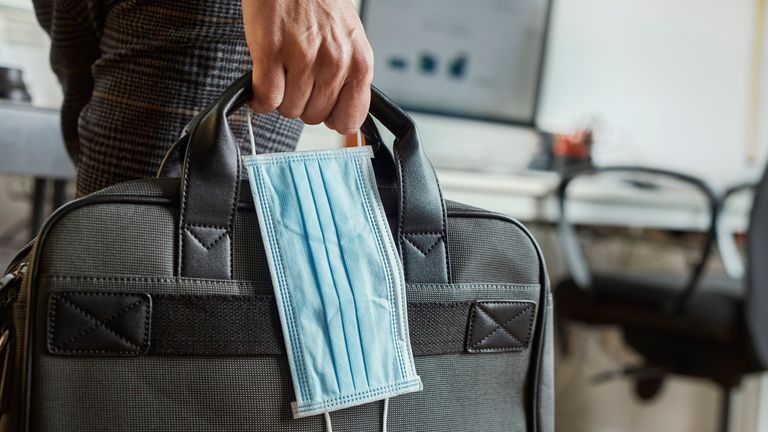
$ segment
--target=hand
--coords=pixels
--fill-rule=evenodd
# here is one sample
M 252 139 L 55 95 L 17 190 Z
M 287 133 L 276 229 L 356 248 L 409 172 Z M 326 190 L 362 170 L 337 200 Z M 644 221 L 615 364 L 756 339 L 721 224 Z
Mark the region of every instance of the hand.
M 355 133 L 364 121 L 370 102 L 370 86 L 373 76 L 373 54 L 356 11 L 350 0 L 242 0 L 245 33 L 253 63 L 253 98 L 250 104 L 255 112 L 264 113 L 277 109 L 284 117 L 301 118 L 306 124 L 324 124 L 344 135 Z

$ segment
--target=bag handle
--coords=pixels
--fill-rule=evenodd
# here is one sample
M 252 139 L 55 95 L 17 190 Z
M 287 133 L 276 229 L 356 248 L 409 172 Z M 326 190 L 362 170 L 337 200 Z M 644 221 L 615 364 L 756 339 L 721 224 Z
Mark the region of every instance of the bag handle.
M 186 151 L 183 157 L 178 232 L 178 255 L 177 272 L 179 276 L 196 278 L 229 279 L 233 277 L 232 236 L 239 195 L 241 168 L 239 147 L 226 119 L 229 114 L 246 104 L 252 96 L 251 77 L 250 71 L 229 86 L 221 96 L 195 117 L 185 129 L 188 133 Z M 372 120 L 365 121 L 362 132 L 375 143 L 377 179 L 395 179 L 394 185 L 398 190 L 399 205 L 396 235 L 407 282 L 450 282 L 450 275 L 446 228 L 446 211 L 436 176 L 423 151 L 413 119 L 377 89 L 372 87 L 370 113 L 395 136 L 394 155 L 389 155 Z

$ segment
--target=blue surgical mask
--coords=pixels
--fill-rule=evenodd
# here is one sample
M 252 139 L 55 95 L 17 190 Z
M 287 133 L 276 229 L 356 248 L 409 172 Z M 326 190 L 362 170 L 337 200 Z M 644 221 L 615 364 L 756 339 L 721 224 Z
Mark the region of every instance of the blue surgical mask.
M 403 271 L 378 193 L 371 164 L 372 150 L 367 146 L 332 150 L 257 155 L 244 158 L 258 214 L 279 311 L 296 399 L 292 406 L 295 418 L 316 415 L 329 412 L 421 390 L 423 385 L 415 370 L 407 324 Z

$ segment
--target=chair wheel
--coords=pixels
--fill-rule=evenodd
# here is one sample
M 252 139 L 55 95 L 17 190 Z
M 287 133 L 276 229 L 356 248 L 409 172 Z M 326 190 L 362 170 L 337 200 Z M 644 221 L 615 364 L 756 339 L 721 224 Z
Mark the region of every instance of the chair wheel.
M 634 390 L 639 399 L 645 401 L 649 401 L 658 395 L 664 384 L 664 379 L 663 375 L 658 377 L 649 377 L 639 378 L 635 380 Z

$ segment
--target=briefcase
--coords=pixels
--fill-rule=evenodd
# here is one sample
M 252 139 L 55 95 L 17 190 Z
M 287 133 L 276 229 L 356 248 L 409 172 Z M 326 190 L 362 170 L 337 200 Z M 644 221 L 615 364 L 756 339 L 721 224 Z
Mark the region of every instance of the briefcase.
M 292 418 L 293 388 L 267 261 L 249 185 L 243 178 L 238 144 L 226 119 L 251 98 L 251 77 L 247 73 L 194 118 L 172 150 L 183 160 L 178 177 L 161 176 L 118 184 L 76 200 L 53 213 L 34 241 L 14 258 L 0 284 L 1 431 L 218 431 L 323 432 L 323 417 Z M 369 113 L 396 137 L 391 151 L 383 142 L 370 115 L 362 130 L 374 151 L 373 163 L 379 193 L 402 263 L 406 284 L 408 321 L 416 368 L 424 389 L 389 400 L 388 431 L 502 431 L 553 432 L 553 365 L 550 292 L 542 254 L 528 230 L 508 216 L 443 199 L 436 175 L 425 155 L 413 120 L 375 88 Z M 334 431 L 382 431 L 382 401 L 331 412 Z

